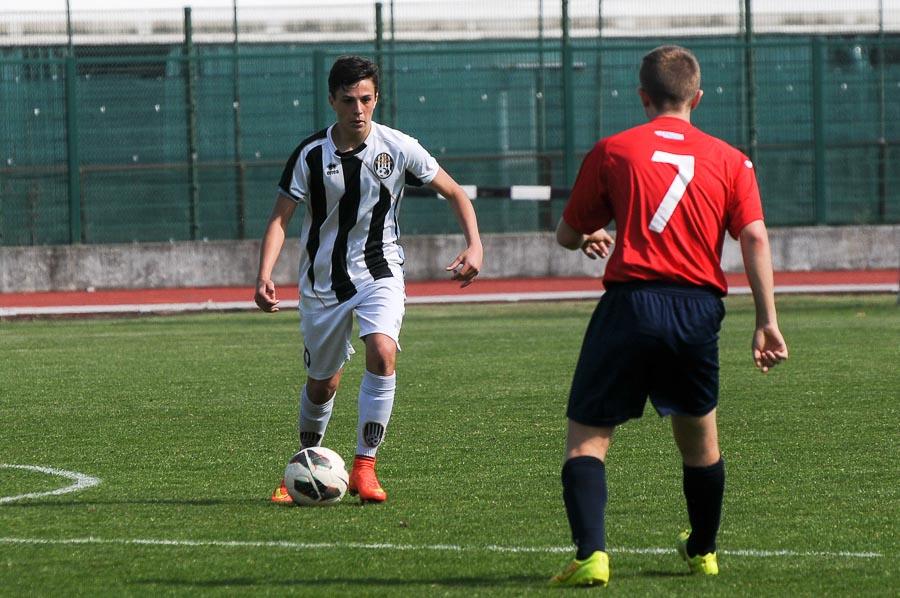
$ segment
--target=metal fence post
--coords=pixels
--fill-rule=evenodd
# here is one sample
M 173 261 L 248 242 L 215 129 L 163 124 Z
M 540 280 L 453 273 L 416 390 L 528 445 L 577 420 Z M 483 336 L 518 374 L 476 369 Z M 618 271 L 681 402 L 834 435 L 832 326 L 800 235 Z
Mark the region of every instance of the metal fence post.
M 383 2 L 375 2 L 375 37 L 374 41 L 375 53 L 375 63 L 378 65 L 381 75 L 379 94 L 384 87 L 385 79 L 384 75 L 383 62 L 384 23 L 383 22 Z M 385 122 L 385 109 L 379 101 L 378 112 L 378 121 Z
M 602 90 L 603 80 L 603 74 L 602 70 L 603 62 L 603 51 L 598 47 L 602 44 L 603 30 L 603 11 L 602 0 L 598 0 L 597 5 L 597 21 L 598 31 L 597 38 L 598 50 L 596 53 L 596 72 L 595 95 L 595 125 L 596 135 L 598 138 L 602 136 L 603 122 L 603 94 Z
M 886 126 L 885 81 L 885 60 L 884 9 L 884 0 L 879 0 L 878 58 L 878 117 L 879 127 L 878 150 L 878 193 L 877 216 L 878 222 L 885 223 L 887 212 L 887 149 Z
M 240 86 L 240 68 L 238 22 L 237 0 L 233 1 L 233 27 L 234 31 L 233 54 L 233 110 L 234 132 L 235 188 L 236 227 L 237 239 L 245 239 L 245 165 L 242 159 L 241 99 Z
M 538 177 L 538 184 L 550 186 L 552 182 L 552 161 L 546 157 L 547 149 L 546 126 L 545 37 L 544 0 L 537 0 L 538 18 L 538 67 L 535 73 L 535 121 L 536 164 Z M 552 202 L 539 202 L 538 213 L 538 229 L 547 231 L 556 229 L 553 221 Z
M 389 113 L 388 125 L 392 127 L 397 127 L 397 98 L 396 67 L 395 63 L 396 57 L 396 41 L 395 17 L 394 8 L 395 0 L 390 0 L 389 11 L 390 24 L 389 65 L 388 69 L 389 95 L 388 101 Z
M 747 154 L 751 161 L 755 163 L 757 159 L 757 153 L 758 137 L 756 119 L 756 97 L 754 69 L 753 24 L 752 4 L 750 0 L 744 0 L 744 57 L 746 86 L 745 91 L 747 127 L 747 138 L 748 150 Z
M 195 58 L 192 37 L 192 28 L 191 7 L 184 7 L 184 41 L 186 110 L 188 157 L 189 215 L 190 240 L 196 240 L 199 228 L 199 196 L 196 112 L 195 81 Z
M 552 167 L 547 165 L 545 158 L 546 148 L 546 124 L 545 55 L 544 14 L 543 0 L 538 0 L 538 65 L 535 84 L 536 90 L 536 100 L 535 104 L 536 110 L 535 119 L 536 127 L 536 146 L 539 162 L 538 172 L 539 176 L 538 180 L 540 185 L 550 185 L 552 181 Z
M 67 47 L 69 55 L 74 56 L 73 26 L 72 25 L 70 0 L 66 0 L 65 4 L 66 18 Z
M 327 84 L 327 77 L 324 64 L 325 56 L 325 52 L 321 50 L 315 50 L 312 55 L 313 67 L 313 85 L 314 107 L 315 129 L 324 128 L 327 124 L 328 120 L 326 94 L 328 93 Z
M 572 64 L 573 56 L 570 38 L 569 7 L 569 0 L 562 0 L 562 59 L 564 123 L 564 185 L 570 185 L 574 184 L 574 136 L 575 132 L 574 119 L 574 98 Z
M 821 225 L 827 223 L 826 170 L 824 81 L 824 43 L 822 38 L 817 36 L 812 39 L 812 80 L 813 102 L 812 110 L 813 122 L 814 166 L 814 224 Z
M 82 233 L 81 178 L 78 137 L 79 137 L 77 112 L 78 108 L 77 95 L 77 72 L 74 52 L 66 56 L 65 63 L 66 74 L 65 82 L 66 116 L 65 122 L 66 128 L 67 169 L 69 208 L 69 243 L 78 244 L 82 242 Z

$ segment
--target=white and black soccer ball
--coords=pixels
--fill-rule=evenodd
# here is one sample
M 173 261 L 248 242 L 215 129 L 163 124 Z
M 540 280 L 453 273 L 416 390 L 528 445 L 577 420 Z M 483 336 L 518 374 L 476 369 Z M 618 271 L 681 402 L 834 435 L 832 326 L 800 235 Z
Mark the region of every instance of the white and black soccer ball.
M 338 503 L 347 492 L 349 477 L 343 459 L 333 450 L 323 447 L 308 447 L 295 454 L 287 464 L 284 475 L 285 485 L 294 502 L 301 505 L 328 505 Z

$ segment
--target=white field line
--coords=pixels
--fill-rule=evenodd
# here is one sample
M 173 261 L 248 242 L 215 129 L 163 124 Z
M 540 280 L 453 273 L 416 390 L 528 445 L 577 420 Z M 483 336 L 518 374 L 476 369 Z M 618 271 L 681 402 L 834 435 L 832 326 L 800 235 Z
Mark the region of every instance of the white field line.
M 256 309 L 255 303 L 251 301 L 241 301 L 225 302 L 205 301 L 207 302 L 181 303 L 85 305 L 52 306 L 32 307 L 16 307 L 0 308 L 0 317 L 10 317 L 52 315 L 86 315 L 109 314 L 144 314 L 177 313 L 212 311 L 247 310 Z M 298 301 L 283 301 L 278 307 L 286 308 L 297 307 Z
M 71 479 L 74 483 L 65 487 L 49 491 L 24 494 L 14 496 L 0 497 L 0 504 L 8 503 L 24 499 L 35 498 L 65 494 L 85 489 L 99 484 L 101 480 L 81 473 L 45 467 L 29 465 L 0 464 L 0 468 L 28 470 Z
M 481 546 L 472 546 L 449 544 L 421 545 L 382 543 L 343 543 L 339 542 L 307 543 L 284 541 L 246 541 L 200 540 L 132 539 L 107 539 L 88 536 L 89 537 L 64 539 L 0 537 L 0 544 L 17 545 L 118 545 L 176 547 L 251 548 L 270 548 L 294 550 L 328 550 L 410 551 L 465 552 L 524 553 L 568 553 L 574 550 L 572 546 L 554 546 L 540 547 L 491 545 Z M 872 552 L 771 550 L 746 549 L 718 550 L 722 555 L 763 558 L 782 557 L 847 558 L 873 559 L 884 557 L 882 553 Z M 673 554 L 676 550 L 667 548 L 634 548 L 620 547 L 607 549 L 612 553 L 633 554 Z
M 207 301 L 191 303 L 129 304 L 103 305 L 85 305 L 30 307 L 0 307 L 0 318 L 7 317 L 69 315 L 187 313 L 210 311 L 233 311 L 256 310 L 256 304 L 251 301 Z M 471 293 L 463 295 L 412 296 L 407 298 L 407 304 L 505 303 L 512 302 L 599 299 L 604 292 L 599 288 L 595 290 L 491 293 Z M 869 284 L 787 285 L 776 286 L 776 294 L 886 293 L 897 293 L 900 289 L 897 283 L 873 283 Z M 746 286 L 733 286 L 729 288 L 729 295 L 750 295 L 750 288 Z M 298 308 L 298 300 L 285 300 L 278 305 L 282 310 Z

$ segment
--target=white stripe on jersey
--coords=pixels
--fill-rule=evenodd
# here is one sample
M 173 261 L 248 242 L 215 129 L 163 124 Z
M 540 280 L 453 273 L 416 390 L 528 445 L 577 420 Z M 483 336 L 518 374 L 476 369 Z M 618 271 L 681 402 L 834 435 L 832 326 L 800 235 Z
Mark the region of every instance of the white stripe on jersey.
M 307 205 L 301 236 L 300 285 L 301 299 L 327 305 L 342 302 L 355 294 L 357 290 L 377 279 L 392 276 L 402 278 L 403 253 L 399 243 L 397 215 L 405 184 L 429 184 L 438 172 L 438 163 L 414 138 L 373 121 L 370 133 L 363 144 L 351 152 L 340 154 L 331 139 L 333 126 L 306 139 L 299 145 L 288 160 L 280 182 L 281 192 Z

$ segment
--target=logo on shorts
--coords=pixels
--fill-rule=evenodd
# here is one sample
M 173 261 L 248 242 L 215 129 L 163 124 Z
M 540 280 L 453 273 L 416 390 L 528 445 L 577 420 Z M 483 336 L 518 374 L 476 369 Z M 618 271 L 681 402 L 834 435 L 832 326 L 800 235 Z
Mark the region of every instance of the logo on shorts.
M 374 171 L 380 179 L 385 179 L 391 175 L 394 169 L 394 160 L 388 153 L 382 152 L 375 157 L 374 162 Z
M 305 347 L 304 346 L 304 350 L 303 359 L 306 367 L 309 368 L 311 363 L 311 358 L 309 350 Z

